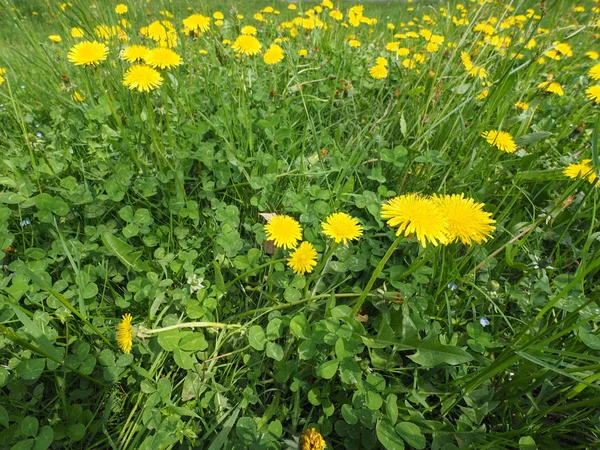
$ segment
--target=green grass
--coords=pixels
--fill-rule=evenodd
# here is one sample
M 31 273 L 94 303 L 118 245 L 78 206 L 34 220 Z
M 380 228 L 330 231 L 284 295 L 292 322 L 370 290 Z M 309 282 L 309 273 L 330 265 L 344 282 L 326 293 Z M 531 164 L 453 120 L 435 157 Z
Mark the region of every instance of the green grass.
M 128 1 L 129 43 L 155 45 L 138 31 L 170 10 L 184 64 L 162 72 L 163 86 L 146 94 L 131 91 L 121 83 L 130 64 L 117 57 L 126 43 L 108 38 L 109 57 L 96 67 L 73 66 L 66 57 L 76 40 L 69 30 L 78 25 L 92 41 L 97 25 L 117 25 L 121 17 L 103 3 L 74 0 L 62 11 L 58 2 L 3 3 L 0 9 L 0 67 L 7 68 L 0 89 L 0 265 L 0 387 L 0 448 L 147 449 L 161 448 L 256 449 L 297 448 L 301 433 L 317 427 L 331 449 L 499 449 L 596 448 L 600 433 L 598 415 L 599 325 L 597 187 L 583 178 L 565 178 L 563 168 L 587 158 L 598 169 L 598 106 L 585 96 L 594 62 L 585 53 L 597 48 L 597 17 L 591 1 L 581 2 L 585 12 L 574 12 L 572 2 L 514 2 L 510 13 L 501 2 L 465 3 L 469 24 L 455 25 L 456 3 L 364 3 L 364 15 L 378 19 L 377 24 L 344 27 L 322 12 L 327 28 L 291 32 L 277 26 L 315 3 L 290 11 L 285 1 L 271 4 L 282 12 L 269 23 L 258 23 L 252 15 L 268 4 L 252 0 L 234 6 L 246 18 L 235 20 L 231 2 Z M 480 244 L 420 245 L 413 236 L 398 238 L 381 217 L 381 203 L 405 193 L 462 194 L 481 203 L 497 223 L 491 238 Z M 287 214 L 301 222 L 304 237 L 320 254 L 315 272 L 296 276 L 286 263 L 290 250 L 269 248 L 261 214 Z M 255 24 L 264 51 L 279 36 L 286 56 L 281 63 L 268 67 L 260 56 L 238 58 L 224 39 L 235 40 L 242 25 Z M 321 223 L 334 211 L 356 216 L 365 231 L 360 239 L 337 246 L 322 233 Z M 396 33 L 423 28 L 446 38 L 438 51 L 426 54 L 424 37 L 401 39 L 411 55 L 395 57 L 385 48 Z M 193 11 L 210 15 L 220 9 L 226 23 L 196 38 L 184 35 L 180 21 Z M 500 152 L 480 135 L 489 130 L 508 131 L 519 145 L 515 153 Z M 124 314 L 133 315 L 133 348 L 129 355 L 120 350 L 114 334 Z M 513 39 L 502 49 L 474 27 L 491 17 L 498 18 L 493 36 Z M 469 75 L 460 59 L 463 51 L 488 72 L 486 83 Z M 368 72 L 378 56 L 388 58 L 388 77 L 375 81 Z M 555 61 L 544 54 L 559 42 L 570 44 L 573 54 Z M 566 95 L 550 94 L 537 86 L 548 79 L 561 83 Z M 407 68 L 402 60 L 423 52 L 426 61 Z M 521 14 L 521 26 L 500 27 L 499 22 Z M 204 289 L 191 293 L 189 278 L 203 278 Z M 362 43 L 356 50 L 347 44 L 352 35 Z M 525 112 L 513 106 L 519 100 L 531 104 Z M 55 33 L 63 38 L 57 45 L 47 38 Z M 541 19 L 525 17 L 531 7 Z M 424 14 L 436 22 L 424 26 Z

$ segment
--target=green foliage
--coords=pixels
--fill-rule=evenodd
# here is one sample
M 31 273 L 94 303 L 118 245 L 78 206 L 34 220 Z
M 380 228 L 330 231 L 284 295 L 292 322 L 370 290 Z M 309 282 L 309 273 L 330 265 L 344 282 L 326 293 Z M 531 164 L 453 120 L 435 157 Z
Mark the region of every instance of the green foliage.
M 181 30 L 190 2 L 128 1 L 129 13 L 119 17 L 110 2 L 2 2 L 0 13 L 1 67 L 7 68 L 0 87 L 0 330 L 0 449 L 97 448 L 142 449 L 203 448 L 210 450 L 295 449 L 304 430 L 317 428 L 331 449 L 498 449 L 593 448 L 600 439 L 598 353 L 600 345 L 598 190 L 586 177 L 565 178 L 563 168 L 587 158 L 598 169 L 598 106 L 585 96 L 597 35 L 595 3 L 585 0 L 579 12 L 567 1 L 532 2 L 479 2 L 427 3 L 366 3 L 361 26 L 348 25 L 350 4 L 339 4 L 347 28 L 311 3 L 288 11 L 286 1 L 272 4 L 281 14 L 264 11 L 259 1 L 205 2 L 192 10 L 210 16 L 219 8 L 226 22 L 201 34 Z M 381 218 L 382 201 L 409 192 L 461 194 L 483 203 L 496 222 L 493 237 L 477 245 L 422 246 L 411 236 L 396 236 Z M 183 66 L 162 70 L 163 86 L 146 94 L 130 91 L 121 82 L 130 64 L 118 56 L 129 44 L 157 45 L 139 29 L 167 18 L 173 22 Z M 271 213 L 294 216 L 319 254 L 315 271 L 299 277 L 287 264 L 290 253 L 267 241 L 264 225 Z M 87 39 L 107 41 L 108 60 L 88 68 L 68 62 L 72 27 L 82 27 Z M 245 25 L 256 25 L 263 52 L 278 39 L 286 58 L 269 67 L 260 56 L 237 56 L 230 46 Z M 335 211 L 356 216 L 364 232 L 360 239 L 337 245 L 323 234 L 322 222 Z M 509 132 L 519 148 L 505 155 L 480 136 L 492 129 Z M 133 315 L 132 352 L 125 353 L 116 329 L 123 329 L 124 314 Z M 463 51 L 488 72 L 485 81 L 470 75 L 460 57 Z M 311 9 L 328 27 L 306 28 L 294 18 Z M 388 77 L 376 81 L 368 73 L 378 57 L 387 58 Z M 126 32 L 129 42 L 98 35 L 98 24 Z M 538 84 L 548 80 L 561 82 L 565 96 L 545 92 Z M 557 43 L 569 43 L 574 54 L 550 58 Z M 427 30 L 445 39 L 438 50 L 428 50 Z M 408 56 L 385 49 L 389 41 L 408 49 Z M 63 39 L 55 45 L 47 37 L 56 33 Z M 517 102 L 529 102 L 528 110 L 515 108 Z

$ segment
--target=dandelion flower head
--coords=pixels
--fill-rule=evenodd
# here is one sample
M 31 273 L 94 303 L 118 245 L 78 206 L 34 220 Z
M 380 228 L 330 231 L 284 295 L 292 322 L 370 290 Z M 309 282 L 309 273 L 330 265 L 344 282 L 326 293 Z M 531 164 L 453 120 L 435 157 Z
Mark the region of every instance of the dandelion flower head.
M 87 41 L 83 41 L 73 46 L 70 50 L 67 56 L 67 59 L 74 64 L 87 66 L 92 65 L 97 65 L 102 61 L 106 60 L 109 48 L 105 44 L 94 41 L 93 42 Z
M 449 243 L 459 240 L 466 245 L 472 245 L 473 242 L 480 244 L 488 238 L 495 229 L 494 225 L 495 221 L 491 218 L 491 213 L 485 212 L 483 209 L 484 204 L 475 202 L 472 198 L 465 198 L 463 194 L 457 195 L 450 195 L 434 196 L 433 200 L 441 210 L 447 221 L 448 225 L 448 231 L 447 235 Z
M 171 49 L 162 47 L 158 47 L 151 50 L 146 54 L 145 59 L 146 63 L 150 66 L 156 68 L 167 69 L 171 68 L 176 67 L 182 64 L 182 60 L 181 56 Z
M 563 174 L 568 177 L 573 179 L 578 178 L 587 178 L 590 183 L 595 183 L 597 176 L 593 170 L 593 166 L 591 164 L 591 159 L 584 159 L 579 163 L 575 163 L 568 166 L 563 170 Z
M 509 132 L 502 131 L 492 130 L 490 131 L 486 131 L 482 133 L 482 137 L 484 137 L 489 144 L 495 146 L 500 150 L 509 153 L 513 153 L 517 148 L 517 146 Z
M 318 254 L 315 248 L 311 243 L 304 241 L 291 253 L 288 262 L 288 266 L 293 270 L 295 274 L 302 276 L 306 273 L 311 273 L 317 263 L 316 261 Z
M 284 59 L 284 53 L 282 48 L 277 44 L 272 44 L 269 48 L 264 54 L 263 59 L 266 64 L 272 65 L 276 64 L 280 62 Z
M 363 233 L 363 229 L 356 218 L 342 212 L 338 212 L 330 215 L 321 225 L 323 229 L 323 233 L 327 236 L 331 238 L 337 243 L 341 242 L 345 245 L 350 240 L 358 239 Z
M 323 450 L 327 447 L 325 441 L 320 433 L 316 429 L 312 428 L 306 430 L 302 435 L 300 441 L 300 450 Z
M 129 354 L 132 348 L 132 317 L 129 313 L 122 316 L 123 320 L 117 325 L 116 338 L 118 346 L 122 349 L 124 353 Z
M 248 35 L 240 35 L 235 41 L 232 46 L 233 50 L 240 53 L 247 55 L 255 55 L 259 53 L 262 47 L 260 43 L 256 37 Z
M 381 217 L 387 220 L 388 227 L 398 227 L 396 235 L 400 236 L 403 232 L 406 237 L 411 234 L 415 234 L 422 246 L 425 248 L 428 242 L 435 246 L 447 243 L 448 226 L 447 221 L 443 213 L 435 202 L 430 199 L 418 194 L 411 193 L 393 198 L 389 200 L 382 205 Z
M 277 247 L 281 247 L 285 249 L 290 248 L 295 248 L 298 242 L 302 237 L 302 229 L 298 221 L 291 217 L 286 215 L 274 215 L 264 227 L 268 239 L 273 241 Z
M 146 65 L 140 64 L 130 67 L 124 76 L 123 85 L 127 86 L 131 90 L 136 90 L 140 92 L 148 92 L 162 85 L 163 79 L 158 71 Z

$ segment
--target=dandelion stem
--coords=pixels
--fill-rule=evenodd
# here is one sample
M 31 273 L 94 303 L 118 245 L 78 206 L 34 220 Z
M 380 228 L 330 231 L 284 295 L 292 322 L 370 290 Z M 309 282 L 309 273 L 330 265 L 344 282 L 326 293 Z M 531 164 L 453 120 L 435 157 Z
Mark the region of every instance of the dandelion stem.
M 338 243 L 334 242 L 328 252 L 321 261 L 315 269 L 312 275 L 310 276 L 305 285 L 304 296 L 308 298 L 308 293 L 309 287 L 312 281 L 316 278 L 318 279 L 315 284 L 315 288 L 322 274 L 321 273 L 330 258 L 337 247 Z M 314 296 L 315 292 L 313 289 L 312 296 Z
M 383 269 L 386 263 L 391 256 L 393 252 L 400 243 L 404 237 L 403 235 L 399 235 L 389 248 L 378 264 L 373 273 L 361 295 L 357 301 L 352 311 L 352 316 L 356 316 L 361 307 L 370 291 L 375 281 Z
M 253 273 L 262 269 L 266 267 L 271 266 L 277 263 L 284 262 L 286 261 L 285 257 L 280 259 L 276 259 L 253 268 L 248 270 L 231 281 L 225 285 L 225 293 L 230 288 L 238 281 Z
M 148 330 L 142 330 L 143 334 L 155 334 L 172 330 L 176 329 L 189 328 L 215 328 L 222 329 L 241 328 L 243 325 L 235 324 L 228 324 L 216 322 L 185 322 L 174 325 L 161 328 L 152 329 Z

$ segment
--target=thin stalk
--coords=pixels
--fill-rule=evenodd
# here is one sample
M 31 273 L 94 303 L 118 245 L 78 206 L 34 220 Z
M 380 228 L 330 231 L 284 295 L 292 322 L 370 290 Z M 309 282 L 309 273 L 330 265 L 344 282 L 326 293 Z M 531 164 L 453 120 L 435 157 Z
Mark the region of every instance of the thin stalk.
M 378 264 L 373 273 L 361 295 L 357 301 L 352 311 L 352 317 L 356 316 L 374 284 L 377 278 L 383 269 L 388 260 L 391 256 L 393 252 L 397 247 L 405 236 L 399 235 L 389 248 Z

